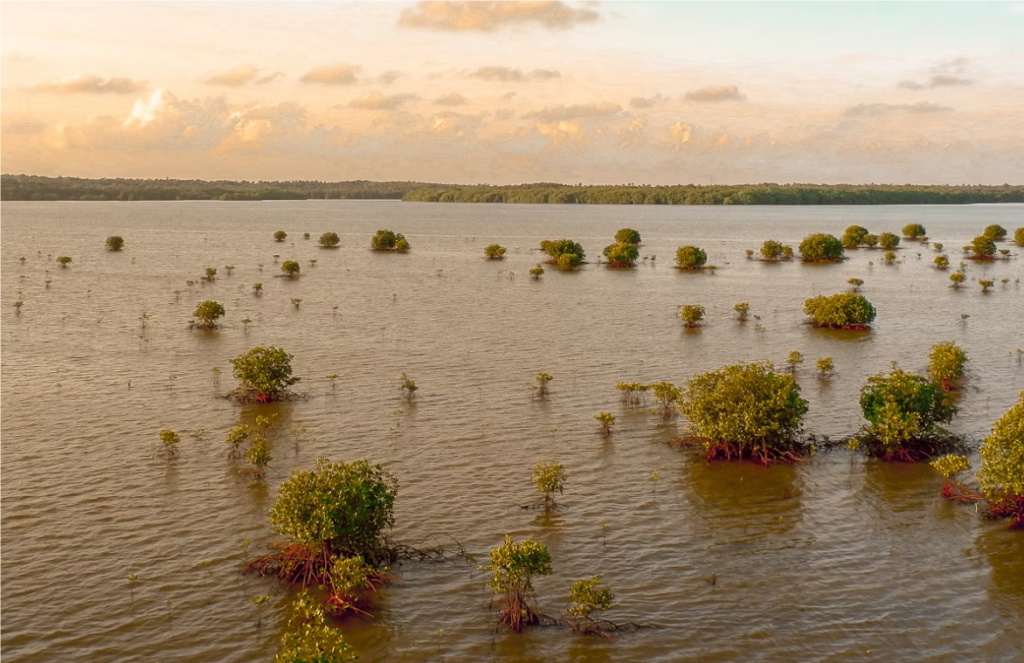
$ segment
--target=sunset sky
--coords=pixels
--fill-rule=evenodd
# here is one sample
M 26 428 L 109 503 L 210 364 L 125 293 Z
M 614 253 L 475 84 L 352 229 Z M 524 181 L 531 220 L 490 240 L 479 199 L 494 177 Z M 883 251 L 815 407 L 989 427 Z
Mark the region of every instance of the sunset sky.
M 43 175 L 223 179 L 407 180 L 497 184 L 545 181 L 573 183 L 745 183 L 749 182 L 1024 183 L 1024 2 L 803 2 L 417 2 L 2 2 L 1 171 Z

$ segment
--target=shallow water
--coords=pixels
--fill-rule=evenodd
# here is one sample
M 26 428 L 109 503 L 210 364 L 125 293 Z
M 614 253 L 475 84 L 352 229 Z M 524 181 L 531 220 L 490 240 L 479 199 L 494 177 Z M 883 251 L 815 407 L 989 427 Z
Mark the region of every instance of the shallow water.
M 912 244 L 900 251 L 901 264 L 883 265 L 881 251 L 855 251 L 840 265 L 762 264 L 743 257 L 768 237 L 795 245 L 810 231 L 840 232 L 854 222 L 880 233 L 921 221 L 957 265 L 961 246 L 991 222 L 1012 229 L 1024 224 L 1024 206 L 816 207 L 684 207 L 454 205 L 350 201 L 248 203 L 4 203 L 2 211 L 2 655 L 5 661 L 256 661 L 273 659 L 289 596 L 270 581 L 240 575 L 241 562 L 275 539 L 265 515 L 292 468 L 310 468 L 319 456 L 382 462 L 400 478 L 395 539 L 410 544 L 449 534 L 482 559 L 508 533 L 540 539 L 552 550 L 554 574 L 535 581 L 540 609 L 552 615 L 564 609 L 572 580 L 600 573 L 617 595 L 609 618 L 659 626 L 609 642 L 549 628 L 494 636 L 485 574 L 469 564 L 404 563 L 395 570 L 401 581 L 381 593 L 376 620 L 343 624 L 363 661 L 852 661 L 1012 661 L 1024 655 L 1024 537 L 938 495 L 943 480 L 926 465 L 886 465 L 837 451 L 795 467 L 714 463 L 668 444 L 678 427 L 619 403 L 616 381 L 674 381 L 739 360 L 783 360 L 795 348 L 808 358 L 798 378 L 810 406 L 806 428 L 827 435 L 851 435 L 861 423 L 856 395 L 865 377 L 898 360 L 905 369 L 924 370 L 930 345 L 951 338 L 967 350 L 971 376 L 952 427 L 978 441 L 1024 388 L 1020 259 L 967 267 L 968 276 L 998 281 L 987 295 L 973 282 L 957 291 L 930 264 L 935 251 Z M 308 398 L 283 404 L 241 407 L 219 397 L 233 387 L 229 359 L 261 342 L 287 347 Z M 639 229 L 649 261 L 630 273 L 589 264 L 573 275 L 549 269 L 538 283 L 528 278 L 540 240 L 571 236 L 595 259 L 623 225 Z M 803 298 L 843 291 L 855 275 L 879 313 L 871 333 L 823 332 L 804 325 Z M 266 410 L 280 414 L 269 479 L 255 484 L 224 456 L 224 432 Z M 516 506 L 532 500 L 531 468 L 540 459 L 560 459 L 569 475 L 561 508 L 548 515 Z M 211 297 L 226 305 L 226 325 L 217 332 L 190 331 L 187 323 L 197 302 Z M 715 274 L 681 273 L 672 268 L 675 246 L 692 243 L 707 249 Z M 382 226 L 404 233 L 414 246 L 410 255 L 377 255 L 367 250 L 371 234 Z M 153 456 L 161 427 L 182 431 L 184 455 L 171 464 Z M 689 302 L 707 307 L 706 326 L 683 331 L 675 307 Z M 605 409 L 619 418 L 612 440 L 601 439 L 592 416 Z M 397 377 L 405 370 L 420 387 L 415 405 L 401 402 Z M 529 385 L 539 370 L 554 375 L 549 398 L 535 400 Z M 302 262 L 301 279 L 280 279 L 273 255 Z M 814 378 L 813 360 L 832 355 L 838 374 L 831 382 Z M 329 229 L 342 236 L 340 250 L 319 250 L 314 239 Z M 510 249 L 501 263 L 483 260 L 482 247 L 496 241 Z M 760 321 L 736 322 L 731 305 L 747 300 Z M 249 597 L 274 593 L 260 625 Z M 106 253 L 102 241 L 113 233 L 126 237 L 124 253 Z M 216 282 L 188 289 L 208 265 L 220 268 Z M 205 427 L 212 441 L 205 445 L 183 433 Z M 288 431 L 304 425 L 313 437 L 296 443 Z M 68 270 L 53 262 L 60 254 L 74 257 Z M 277 228 L 290 233 L 284 244 L 271 241 Z

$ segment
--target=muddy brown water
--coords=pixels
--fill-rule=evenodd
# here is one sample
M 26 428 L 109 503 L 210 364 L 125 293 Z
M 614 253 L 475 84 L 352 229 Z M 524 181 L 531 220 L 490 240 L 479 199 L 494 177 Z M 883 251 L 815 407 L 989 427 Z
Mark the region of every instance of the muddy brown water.
M 1024 206 L 818 207 L 674 207 L 459 205 L 350 201 L 250 203 L 4 203 L 2 210 L 2 655 L 5 663 L 56 661 L 271 661 L 290 596 L 268 580 L 240 576 L 240 564 L 276 538 L 265 517 L 283 479 L 321 456 L 382 462 L 400 478 L 394 539 L 410 544 L 452 535 L 482 561 L 507 533 L 547 543 L 555 573 L 535 581 L 540 608 L 551 615 L 564 610 L 572 580 L 600 574 L 617 595 L 609 619 L 658 625 L 611 642 L 551 628 L 493 635 L 486 576 L 471 563 L 403 563 L 394 569 L 400 581 L 381 593 L 375 620 L 343 622 L 346 637 L 365 661 L 1015 661 L 1024 657 L 1024 536 L 938 495 L 943 480 L 926 465 L 882 464 L 837 450 L 796 466 L 713 463 L 667 444 L 681 425 L 621 405 L 615 382 L 671 380 L 742 360 L 783 360 L 795 348 L 808 358 L 797 378 L 810 405 L 807 430 L 835 436 L 850 434 L 862 423 L 856 397 L 865 377 L 891 365 L 923 371 L 931 344 L 953 339 L 969 352 L 971 377 L 951 428 L 978 441 L 1024 388 L 1021 259 L 967 267 L 970 283 L 958 291 L 931 266 L 934 250 L 905 244 L 898 264 L 884 265 L 881 251 L 854 251 L 839 265 L 763 264 L 743 257 L 768 237 L 794 244 L 811 231 L 840 232 L 854 222 L 880 233 L 921 221 L 957 265 L 963 245 L 987 225 L 1024 226 Z M 291 351 L 304 400 L 265 406 L 240 406 L 220 397 L 234 386 L 228 359 L 263 342 Z M 570 275 L 549 269 L 538 283 L 527 277 L 541 239 L 573 237 L 594 259 L 624 225 L 641 231 L 648 261 L 629 273 L 591 264 Z M 823 332 L 804 325 L 803 298 L 843 291 L 858 276 L 879 317 L 870 333 Z M 226 429 L 266 411 L 280 415 L 268 479 L 255 483 L 223 455 Z M 535 497 L 529 473 L 541 458 L 563 461 L 568 477 L 560 509 L 550 514 L 517 508 Z M 194 305 L 208 297 L 226 305 L 226 322 L 216 333 L 187 328 Z M 672 268 L 675 246 L 704 246 L 717 273 L 688 275 Z M 410 255 L 377 255 L 367 249 L 378 227 L 403 232 L 413 244 Z M 162 427 L 182 431 L 184 454 L 172 463 L 153 456 Z M 682 330 L 675 308 L 700 303 L 709 311 L 702 330 Z M 414 406 L 400 401 L 398 377 L 404 370 L 420 387 Z M 604 441 L 592 416 L 605 409 L 618 417 L 614 437 Z M 536 401 L 529 384 L 540 370 L 554 375 L 548 399 Z M 814 378 L 813 360 L 833 356 L 838 374 L 831 382 Z M 302 262 L 300 279 L 282 279 L 273 255 Z M 481 249 L 494 241 L 510 248 L 504 262 L 486 262 Z M 341 249 L 321 250 L 314 240 L 328 229 L 341 235 Z M 731 306 L 745 300 L 760 320 L 736 322 Z M 102 243 L 112 233 L 125 236 L 125 251 L 108 254 Z M 272 593 L 260 625 L 249 597 Z M 210 266 L 220 269 L 215 283 L 187 287 Z M 208 430 L 208 445 L 184 434 L 197 427 Z M 994 291 L 982 295 L 976 278 L 996 279 Z M 291 426 L 307 427 L 309 438 L 293 440 Z M 74 258 L 68 270 L 53 262 L 61 254 Z M 277 228 L 290 233 L 285 243 L 272 242 Z

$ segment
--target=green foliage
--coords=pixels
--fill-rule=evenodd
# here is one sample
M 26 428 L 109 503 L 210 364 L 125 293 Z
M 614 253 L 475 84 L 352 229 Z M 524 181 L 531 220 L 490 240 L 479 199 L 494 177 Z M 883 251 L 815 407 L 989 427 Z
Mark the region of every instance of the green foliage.
M 536 465 L 531 477 L 537 489 L 544 496 L 544 504 L 549 507 L 555 506 L 554 493 L 563 494 L 565 478 L 564 467 L 560 462 L 539 461 Z
M 233 458 L 240 458 L 243 454 L 243 446 L 249 439 L 252 433 L 249 426 L 244 423 L 239 423 L 230 429 L 226 435 L 225 443 L 229 445 L 228 457 Z
M 244 401 L 268 402 L 285 398 L 287 387 L 299 382 L 300 378 L 292 376 L 291 356 L 283 348 L 272 346 L 257 346 L 231 360 L 234 367 L 233 375 L 240 383 L 236 394 Z
M 281 271 L 290 278 L 292 278 L 300 274 L 301 269 L 300 264 L 296 261 L 286 260 L 281 265 Z
M 787 245 L 783 246 L 782 260 L 786 261 L 793 260 L 794 252 L 791 246 Z
M 1016 229 L 1014 233 L 1014 242 L 1019 246 L 1024 246 L 1024 227 Z
M 378 230 L 371 239 L 371 249 L 374 251 L 396 251 L 398 242 L 404 240 L 404 235 L 396 233 L 390 230 Z M 406 243 L 406 249 L 408 249 L 408 244 Z
M 983 236 L 986 236 L 990 238 L 994 241 L 1003 241 L 1007 235 L 1007 230 L 1000 225 L 996 224 L 988 225 L 983 232 Z
M 120 236 L 111 236 L 106 239 L 105 245 L 108 251 L 122 251 L 124 244 L 124 239 Z
M 866 445 L 868 453 L 889 460 L 914 460 L 916 456 L 931 449 L 931 441 L 946 433 L 939 425 L 950 421 L 957 411 L 940 385 L 924 377 L 904 371 L 894 364 L 892 371 L 888 373 L 882 372 L 869 377 L 861 390 L 860 403 L 863 415 L 869 424 L 861 441 Z
M 807 299 L 804 303 L 804 313 L 812 317 L 813 325 L 820 327 L 848 329 L 867 329 L 876 316 L 876 311 L 869 301 L 861 295 L 850 292 L 833 294 L 828 297 L 821 295 Z
M 930 362 L 929 367 L 929 373 L 934 381 L 941 383 L 943 388 L 948 390 L 952 381 L 961 379 L 964 375 L 964 366 L 968 359 L 966 353 L 952 341 L 945 341 L 933 345 L 928 356 Z
M 694 328 L 700 325 L 704 317 L 706 312 L 704 307 L 700 305 L 683 305 L 679 307 L 679 314 L 686 328 Z
M 403 237 L 400 237 L 395 244 L 395 251 L 399 253 L 406 253 L 410 250 L 411 246 L 409 242 Z
M 205 280 L 210 281 L 214 281 L 217 274 L 217 268 L 207 267 L 205 270 Z
M 60 264 L 61 268 L 65 268 L 72 262 L 72 258 L 68 256 L 59 256 L 55 261 Z
M 177 446 L 180 442 L 180 437 L 175 431 L 168 429 L 162 429 L 159 434 L 162 445 L 161 454 L 165 458 L 170 459 L 176 457 L 181 453 Z
M 800 244 L 799 249 L 802 260 L 806 262 L 834 262 L 842 259 L 844 254 L 842 242 L 830 234 L 822 233 L 808 235 Z
M 684 388 L 679 409 L 689 422 L 692 435 L 699 439 L 709 459 L 719 455 L 755 458 L 766 463 L 775 458 L 789 458 L 794 452 L 799 453 L 802 446 L 797 440 L 808 406 L 807 401 L 800 397 L 800 390 L 793 376 L 777 374 L 771 362 L 737 364 L 693 376 Z
M 884 261 L 885 259 L 886 264 L 891 264 L 895 261 L 896 257 L 895 252 L 891 251 L 887 251 L 884 256 Z
M 900 242 L 900 237 L 893 233 L 887 232 L 883 232 L 879 237 L 878 245 L 883 249 L 891 250 L 897 248 Z
M 1024 497 L 1024 391 L 1021 391 L 1017 402 L 995 423 L 991 434 L 983 440 L 981 448 L 981 466 L 978 476 L 982 493 L 990 500 Z
M 548 389 L 547 384 L 553 380 L 553 376 L 544 372 L 537 373 L 536 379 L 536 384 L 532 386 L 536 392 L 536 396 L 543 397 L 548 394 Z
M 265 477 L 265 468 L 273 458 L 272 457 L 269 450 L 269 443 L 266 437 L 261 434 L 254 434 L 251 439 L 249 447 L 246 452 L 246 459 L 253 467 L 253 473 L 256 478 L 261 479 Z
M 852 286 L 851 291 L 855 293 L 859 291 L 860 287 L 864 284 L 864 280 L 857 278 L 851 278 L 846 282 Z
M 393 506 L 398 487 L 397 479 L 380 465 L 372 465 L 366 460 L 332 462 L 326 458 L 319 458 L 314 470 L 304 471 L 295 470 L 290 478 L 281 485 L 278 498 L 270 511 L 270 523 L 278 533 L 313 550 L 325 550 L 335 556 L 360 557 L 374 564 L 388 558 L 386 531 L 394 525 Z
M 959 288 L 960 284 L 966 281 L 966 277 L 964 273 L 960 272 L 955 272 L 951 274 L 949 278 L 952 283 L 952 288 Z
M 749 302 L 739 302 L 734 305 L 733 309 L 737 314 L 739 320 L 744 321 L 746 320 L 749 312 Z
M 637 245 L 642 244 L 640 233 L 634 229 L 628 228 L 622 228 L 616 232 L 614 238 L 617 243 L 621 243 Z
M 594 419 L 601 423 L 601 435 L 608 437 L 612 432 L 612 428 L 615 424 L 615 417 L 611 413 L 603 411 L 594 416 Z
M 984 234 L 974 238 L 969 248 L 973 253 L 974 259 L 989 259 L 996 254 L 997 248 L 994 240 L 991 235 Z
M 947 269 L 949 265 L 949 261 L 947 255 L 939 255 L 934 258 L 934 263 L 937 269 L 942 270 Z
M 634 266 L 636 261 L 639 257 L 639 251 L 635 244 L 621 242 L 607 246 L 604 250 L 604 256 L 608 258 L 611 267 L 623 267 L 630 268 Z
M 994 280 L 986 280 L 978 279 L 978 283 L 982 288 L 982 292 L 988 292 L 989 289 L 994 286 Z
M 284 230 L 278 230 L 273 233 L 274 240 L 278 242 L 282 242 L 287 238 L 287 234 Z
M 944 476 L 949 478 L 960 472 L 970 469 L 970 463 L 967 457 L 963 455 L 947 454 L 929 463 L 930 466 Z
M 539 280 L 541 276 L 544 272 L 544 268 L 541 264 L 537 264 L 535 267 L 530 269 L 529 272 L 533 280 Z
M 407 373 L 403 372 L 400 377 L 400 389 L 405 399 L 410 403 L 415 399 L 415 395 L 418 387 L 414 381 L 408 377 Z
M 524 626 L 539 622 L 537 612 L 530 603 L 532 592 L 532 577 L 550 575 L 552 571 L 550 554 L 546 546 L 526 538 L 520 543 L 515 543 L 511 536 L 506 536 L 502 546 L 491 549 L 489 566 L 480 568 L 492 572 L 492 578 L 487 584 L 495 594 L 502 596 L 501 602 L 503 609 L 499 622 L 499 626 L 504 623 L 517 632 L 521 632 Z
M 932 246 L 935 250 L 935 251 L 940 252 L 942 251 L 944 246 L 943 243 L 937 242 L 936 242 L 932 244 Z
M 686 270 L 698 270 L 703 268 L 707 260 L 707 255 L 705 251 L 699 248 L 692 246 L 677 247 L 676 256 L 676 261 L 678 268 Z
M 795 372 L 798 366 L 804 362 L 804 355 L 800 352 L 796 350 L 790 351 L 786 360 L 786 364 L 789 366 L 791 374 Z
M 498 244 L 492 244 L 485 247 L 484 250 L 485 256 L 489 259 L 502 259 L 506 252 L 506 248 Z
M 551 258 L 550 262 L 556 265 L 563 270 L 567 270 L 574 269 L 580 265 L 585 258 L 585 253 L 581 245 L 569 239 L 561 239 L 559 240 L 545 240 L 541 242 L 541 249 Z
M 255 295 L 261 295 L 263 288 L 263 282 L 252 283 L 252 290 Z
M 600 576 L 595 576 L 589 580 L 583 579 L 576 580 L 570 590 L 571 605 L 567 609 L 567 613 L 574 616 L 589 618 L 592 613 L 611 609 L 614 595 L 608 586 L 600 586 Z
M 925 227 L 921 224 L 917 223 L 912 223 L 902 227 L 902 235 L 909 240 L 919 240 L 925 238 L 927 234 Z
M 864 238 L 870 234 L 866 228 L 858 225 L 852 225 L 846 229 L 840 243 L 846 248 L 851 249 L 856 248 L 864 242 Z
M 777 261 L 782 258 L 784 247 L 780 242 L 773 240 L 766 240 L 761 247 L 760 252 L 763 259 L 767 261 Z
M 211 300 L 205 300 L 198 305 L 192 316 L 199 320 L 199 327 L 205 329 L 213 329 L 217 328 L 217 320 L 225 315 L 225 309 L 223 305 L 218 302 Z
M 304 232 L 303 235 L 303 239 L 306 240 L 310 239 L 310 233 L 306 232 Z
M 878 235 L 872 234 L 869 233 L 862 238 L 862 244 L 870 248 L 874 248 L 878 245 L 879 241 Z
M 303 590 L 296 598 L 292 607 L 292 613 L 282 637 L 280 650 L 275 659 L 275 663 L 351 663 L 358 658 L 345 641 L 340 630 L 329 625 L 324 609 L 313 596 Z
M 661 407 L 660 413 L 664 419 L 670 419 L 674 417 L 676 413 L 676 405 L 680 402 L 681 394 L 680 389 L 668 381 L 660 381 L 645 386 L 652 391 L 652 398 L 655 403 Z M 659 412 L 656 408 L 653 412 Z
M 824 357 L 816 360 L 815 364 L 819 377 L 824 378 L 831 378 L 835 373 L 835 368 L 834 363 L 831 357 Z
M 323 248 L 336 248 L 340 243 L 340 237 L 334 232 L 329 231 L 322 234 L 317 243 Z
M 641 384 L 637 382 L 620 382 L 616 384 L 616 389 L 622 392 L 622 399 L 624 403 L 631 407 L 637 407 L 642 405 L 646 393 L 651 386 Z

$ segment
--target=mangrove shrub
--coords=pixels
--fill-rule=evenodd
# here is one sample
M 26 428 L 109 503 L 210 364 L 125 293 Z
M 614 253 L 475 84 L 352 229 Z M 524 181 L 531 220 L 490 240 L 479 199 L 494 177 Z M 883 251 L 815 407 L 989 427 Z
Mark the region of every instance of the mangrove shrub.
M 336 248 L 340 243 L 340 237 L 334 232 L 329 231 L 322 234 L 317 243 L 323 248 Z
M 779 242 L 774 240 L 766 240 L 761 247 L 760 252 L 763 260 L 771 262 L 782 260 L 785 247 Z
M 404 235 L 388 230 L 378 230 L 371 239 L 371 248 L 374 251 L 387 252 L 389 251 L 400 252 L 408 251 L 410 246 Z
M 205 300 L 198 305 L 193 314 L 193 316 L 199 320 L 198 326 L 203 329 L 213 330 L 217 328 L 217 320 L 225 315 L 225 308 L 218 302 L 211 300 Z
M 983 440 L 981 448 L 981 468 L 977 475 L 982 493 L 988 499 L 993 515 L 1012 517 L 1011 527 L 1024 527 L 1024 391 L 1020 391 L 1017 402 L 995 423 L 991 434 Z
M 301 265 L 296 261 L 286 260 L 281 265 L 281 271 L 290 278 L 300 275 Z
M 235 394 L 239 399 L 244 401 L 269 402 L 287 397 L 287 388 L 301 380 L 292 376 L 291 357 L 282 347 L 268 346 L 257 346 L 231 360 L 234 368 L 233 375 L 240 382 Z
M 864 296 L 851 292 L 847 292 L 826 296 L 820 295 L 804 300 L 804 313 L 812 317 L 812 322 L 815 326 L 838 329 L 867 329 L 876 316 L 876 310 Z
M 631 243 L 618 242 L 605 248 L 603 254 L 607 258 L 611 267 L 622 268 L 633 268 L 639 256 L 639 251 L 636 245 Z
M 122 251 L 124 244 L 124 239 L 119 236 L 111 236 L 106 239 L 106 247 L 108 251 Z
M 492 244 L 485 247 L 484 250 L 485 256 L 489 259 L 502 259 L 506 252 L 506 248 L 498 244 Z
M 558 462 L 539 461 L 536 465 L 531 477 L 538 491 L 543 495 L 545 508 L 556 507 L 554 496 L 555 491 L 562 495 L 564 488 L 565 474 L 563 464 Z
M 1000 225 L 996 224 L 988 225 L 983 232 L 983 235 L 989 237 L 994 241 L 1003 241 L 1007 235 L 1007 230 Z
M 1014 233 L 1014 242 L 1020 246 L 1024 246 L 1024 227 L 1016 229 Z
M 945 341 L 933 345 L 929 354 L 929 373 L 933 380 L 941 384 L 944 389 L 948 391 L 952 388 L 952 382 L 964 378 L 964 366 L 967 361 L 967 354 L 953 341 Z
M 852 225 L 846 229 L 840 243 L 846 248 L 851 249 L 856 248 L 864 242 L 864 238 L 870 234 L 866 228 L 858 225 Z
M 885 232 L 879 235 L 878 245 L 883 249 L 890 250 L 898 247 L 900 241 L 900 237 L 893 233 Z
M 283 230 L 279 230 L 274 232 L 273 236 L 275 241 L 279 242 L 283 242 L 287 237 L 287 233 Z
M 780 459 L 791 460 L 802 453 L 803 445 L 798 439 L 808 407 L 807 401 L 800 397 L 800 390 L 793 376 L 776 373 L 771 362 L 738 363 L 694 376 L 683 389 L 679 409 L 688 420 L 692 437 L 701 444 L 708 458 L 721 457 L 751 458 L 764 463 Z
M 622 228 L 616 232 L 614 238 L 617 243 L 623 243 L 637 245 L 641 244 L 641 236 L 639 232 L 630 228 Z
M 541 248 L 550 258 L 549 262 L 556 265 L 563 270 L 573 269 L 579 266 L 585 258 L 585 253 L 581 245 L 569 239 L 563 239 L 559 240 L 545 240 L 541 242 Z
M 973 252 L 972 258 L 980 260 L 989 260 L 998 251 L 995 242 L 991 236 L 984 234 L 974 238 L 968 248 Z
M 676 262 L 679 269 L 688 270 L 697 270 L 702 269 L 707 261 L 707 255 L 705 251 L 695 246 L 685 246 L 677 248 L 676 255 Z
M 840 240 L 829 234 L 823 233 L 816 233 L 808 236 L 800 243 L 799 249 L 803 262 L 834 262 L 842 259 L 844 254 L 843 244 Z
M 480 568 L 492 572 L 492 578 L 487 584 L 495 594 L 501 596 L 499 603 L 502 609 L 497 626 L 504 624 L 516 632 L 521 632 L 525 626 L 538 623 L 541 618 L 532 603 L 532 577 L 550 575 L 552 571 L 550 554 L 546 546 L 527 538 L 517 544 L 509 534 L 501 546 L 490 550 L 490 566 Z
M 909 240 L 921 240 L 926 237 L 927 232 L 924 226 L 918 222 L 905 225 L 902 229 L 902 233 L 903 237 Z
M 694 328 L 700 325 L 704 317 L 706 312 L 704 307 L 700 305 L 682 305 L 679 309 L 679 314 L 686 328 Z

